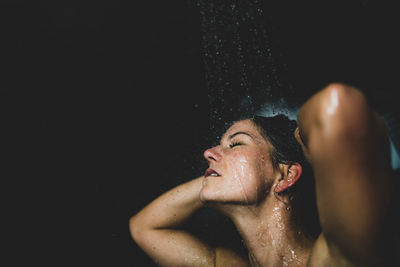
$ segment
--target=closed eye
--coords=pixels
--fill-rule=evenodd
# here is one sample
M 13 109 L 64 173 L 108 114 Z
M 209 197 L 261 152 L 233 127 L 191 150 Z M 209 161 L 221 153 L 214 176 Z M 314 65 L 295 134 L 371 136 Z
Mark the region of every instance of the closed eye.
M 242 143 L 240 142 L 234 142 L 230 144 L 229 147 L 232 148 L 236 146 L 242 145 Z

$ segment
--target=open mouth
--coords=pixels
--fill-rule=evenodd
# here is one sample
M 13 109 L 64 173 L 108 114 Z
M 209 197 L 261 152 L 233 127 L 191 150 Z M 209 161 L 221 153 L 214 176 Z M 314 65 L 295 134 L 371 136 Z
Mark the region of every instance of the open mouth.
M 221 176 L 221 175 L 212 169 L 210 168 L 208 168 L 205 172 L 204 177 L 208 177 L 210 176 L 214 177 L 218 177 Z

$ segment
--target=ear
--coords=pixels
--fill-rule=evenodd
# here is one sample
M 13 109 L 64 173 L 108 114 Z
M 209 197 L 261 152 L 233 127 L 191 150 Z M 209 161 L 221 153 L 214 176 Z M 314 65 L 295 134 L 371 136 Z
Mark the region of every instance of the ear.
M 283 171 L 282 176 L 283 176 L 279 181 L 277 185 L 275 186 L 274 191 L 278 193 L 282 192 L 288 189 L 298 181 L 302 173 L 302 167 L 299 163 L 295 162 L 290 165 L 283 164 Z

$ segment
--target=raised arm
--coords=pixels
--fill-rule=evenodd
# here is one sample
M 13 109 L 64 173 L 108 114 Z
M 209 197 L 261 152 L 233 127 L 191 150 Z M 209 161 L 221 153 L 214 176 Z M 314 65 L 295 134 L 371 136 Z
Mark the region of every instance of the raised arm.
M 343 260 L 358 266 L 373 266 L 383 259 L 384 253 L 378 248 L 383 248 L 389 237 L 385 231 L 391 196 L 392 172 L 390 164 L 390 156 L 389 143 L 383 121 L 368 105 L 365 95 L 358 89 L 342 84 L 331 84 L 311 97 L 300 109 L 298 116 L 299 127 L 295 134 L 312 166 L 315 174 L 317 203 L 322 231 L 322 238 L 328 248 L 330 257 L 329 261 Z
M 203 206 L 199 198 L 199 194 L 202 184 L 202 177 L 198 178 L 176 187 L 165 193 L 153 201 L 137 214 L 130 219 L 130 232 L 132 237 L 139 246 L 157 263 L 161 266 L 219 266 L 224 260 L 229 260 L 232 266 L 246 266 L 245 261 L 233 252 L 225 249 L 212 247 L 196 237 L 189 233 L 179 229 L 179 228 L 192 214 Z

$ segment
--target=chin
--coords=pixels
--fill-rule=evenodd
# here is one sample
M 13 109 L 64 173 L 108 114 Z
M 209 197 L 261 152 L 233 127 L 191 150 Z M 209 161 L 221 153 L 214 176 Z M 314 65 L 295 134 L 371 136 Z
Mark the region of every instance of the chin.
M 226 206 L 229 206 L 229 204 L 238 205 L 244 205 L 247 203 L 246 202 L 242 197 L 238 196 L 229 196 L 227 192 L 215 191 L 210 189 L 212 188 L 203 188 L 200 192 L 199 198 L 202 203 L 208 205 L 212 206 L 214 204 L 219 204 L 215 206 L 222 208 Z
M 199 194 L 200 201 L 203 203 L 207 203 L 218 202 L 218 195 L 210 188 L 204 185 Z
M 208 203 L 209 201 L 206 195 L 206 194 L 203 193 L 203 190 L 201 190 L 199 196 L 200 201 L 203 203 Z
M 217 180 L 205 180 L 199 194 L 200 201 L 203 203 L 209 203 L 232 204 L 236 204 L 243 205 L 250 204 L 256 201 L 257 197 L 256 195 L 246 193 L 246 197 L 244 194 L 243 188 L 239 187 L 234 184 L 230 183 L 226 183 L 214 182 Z

